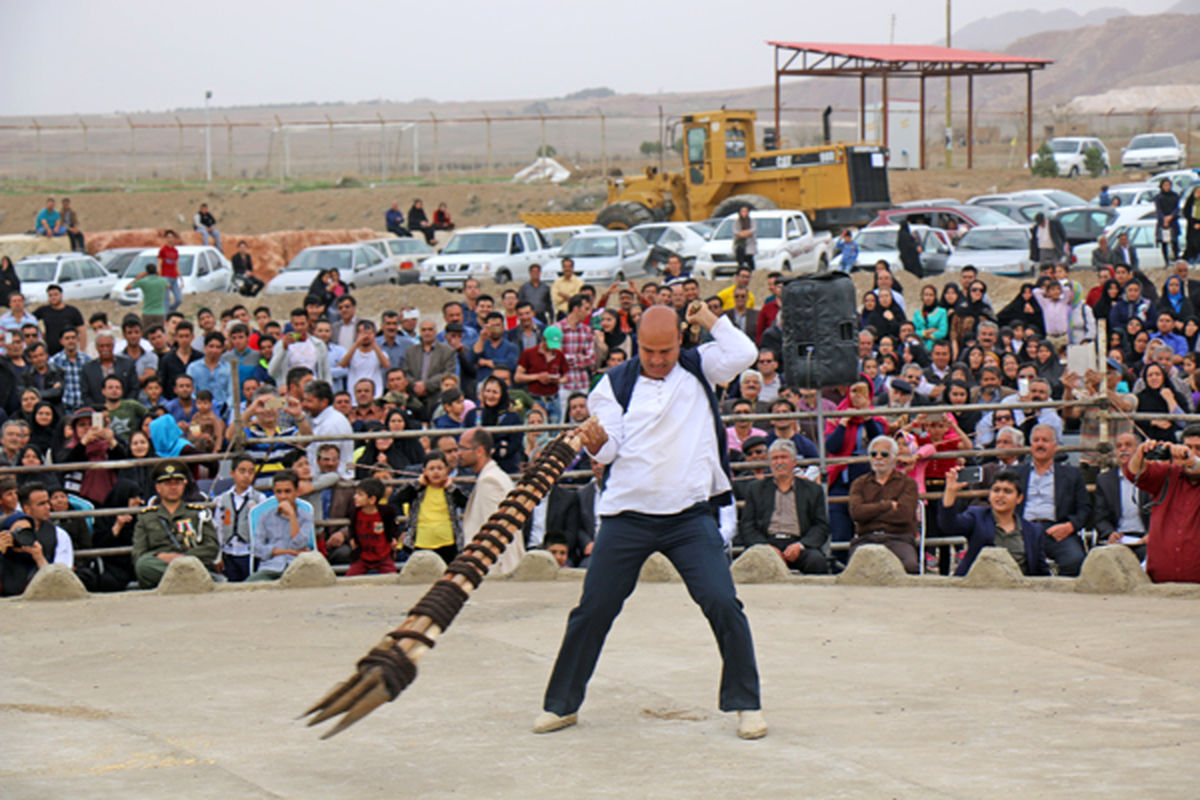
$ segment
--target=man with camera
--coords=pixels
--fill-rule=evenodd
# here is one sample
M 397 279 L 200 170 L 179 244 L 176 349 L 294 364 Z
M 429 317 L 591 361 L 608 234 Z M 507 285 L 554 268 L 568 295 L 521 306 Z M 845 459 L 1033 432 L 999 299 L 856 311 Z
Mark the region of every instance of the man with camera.
M 20 486 L 19 497 L 22 512 L 13 514 L 0 522 L 0 596 L 12 596 L 21 594 L 38 571 L 50 563 L 73 566 L 74 556 L 72 542 L 69 535 L 50 520 L 50 496 L 46 487 L 37 481 Z
M 1200 466 L 1200 425 L 1190 424 L 1182 433 L 1183 444 L 1172 444 L 1149 440 L 1139 446 L 1123 469 L 1124 476 L 1138 488 L 1149 493 L 1152 497 L 1147 544 L 1146 572 L 1154 582 L 1181 582 L 1200 583 Z

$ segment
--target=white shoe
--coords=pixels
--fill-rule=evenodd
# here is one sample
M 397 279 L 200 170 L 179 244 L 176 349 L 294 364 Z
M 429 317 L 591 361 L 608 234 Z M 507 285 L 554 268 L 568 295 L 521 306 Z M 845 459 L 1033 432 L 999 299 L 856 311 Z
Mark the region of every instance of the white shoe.
M 531 730 L 535 733 L 546 733 L 556 731 L 574 725 L 578 722 L 578 715 L 574 713 L 564 716 L 560 716 L 551 712 L 544 712 L 537 717 Z
M 763 712 L 759 710 L 744 710 L 738 712 L 738 724 L 737 735 L 743 739 L 756 739 L 764 737 L 767 733 L 767 726 Z

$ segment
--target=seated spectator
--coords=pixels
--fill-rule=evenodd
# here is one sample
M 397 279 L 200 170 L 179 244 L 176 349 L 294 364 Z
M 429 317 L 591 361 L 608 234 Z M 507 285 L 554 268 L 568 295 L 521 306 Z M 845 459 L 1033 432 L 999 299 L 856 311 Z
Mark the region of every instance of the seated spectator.
M 65 390 L 65 374 L 61 368 L 50 363 L 46 345 L 39 341 L 27 346 L 23 354 L 28 367 L 20 374 L 19 383 L 22 388 L 31 388 L 36 390 L 42 399 L 60 408 Z
M 357 461 L 356 474 L 359 479 L 374 477 L 384 480 L 391 480 L 403 474 L 412 474 L 423 463 L 424 455 L 418 439 L 410 437 L 397 437 L 395 438 L 380 438 L 368 440 Z M 383 424 L 375 423 L 371 430 L 399 433 L 408 429 L 405 414 L 399 409 L 388 410 Z
M 751 420 L 739 420 L 726 427 L 727 443 L 727 449 L 741 451 L 745 441 L 751 437 L 766 437 L 766 431 L 756 428 Z M 733 415 L 748 415 L 754 413 L 751 402 L 740 398 L 734 402 L 731 409 Z
M 435 231 L 432 225 L 429 221 L 420 199 L 414 199 L 412 204 L 408 213 L 408 229 L 413 232 L 420 233 L 425 237 L 426 241 L 430 246 L 436 243 Z
M 226 340 L 224 335 L 217 330 L 204 335 L 203 358 L 192 362 L 187 366 L 186 373 L 193 381 L 194 391 L 207 390 L 211 393 L 213 406 L 219 414 L 224 415 L 231 409 L 234 398 L 232 394 L 232 367 L 230 362 L 224 358 L 226 350 Z
M 127 442 L 132 433 L 141 429 L 143 421 L 148 413 L 147 408 L 136 400 L 126 399 L 122 379 L 115 375 L 110 375 L 103 380 L 103 402 L 97 407 L 107 414 L 109 425 L 116 436 Z
M 91 571 L 81 570 L 77 572 L 89 592 L 114 592 L 124 590 L 136 577 L 129 555 L 107 555 L 95 560 L 95 566 Z M 99 516 L 94 518 L 91 541 L 91 545 L 96 548 L 132 547 L 136 513 L 113 516 Z M 138 484 L 122 477 L 117 481 L 101 507 L 107 509 L 143 507 L 146 491 Z
M 571 566 L 568 561 L 568 545 L 566 537 L 562 533 L 555 531 L 547 533 L 543 541 L 544 548 L 550 555 L 554 557 L 557 563 L 560 568 Z
M 209 209 L 206 203 L 201 203 L 193 219 L 194 230 L 201 234 L 203 245 L 208 246 L 211 238 L 214 245 L 218 250 L 222 249 L 220 233 L 216 226 L 216 219 Z
M 312 509 L 300 505 L 297 492 L 299 480 L 296 474 L 289 470 L 280 470 L 271 476 L 272 490 L 277 506 L 257 519 L 257 527 L 251 530 L 254 543 L 253 553 L 258 560 L 256 571 L 246 578 L 247 582 L 271 581 L 279 579 L 295 557 L 312 549 L 315 533 Z
M 50 496 L 46 486 L 35 481 L 21 485 L 19 492 L 19 500 L 22 511 L 10 515 L 0 523 L 0 596 L 14 596 L 22 594 L 38 570 L 50 563 L 74 567 L 74 552 L 70 536 L 50 519 Z
M 463 392 L 456 388 L 451 388 L 442 393 L 441 404 L 444 413 L 432 420 L 434 427 L 438 429 L 452 429 L 465 427 L 464 423 L 466 411 Z
M 790 568 L 806 574 L 826 574 L 830 570 L 827 557 L 830 535 L 823 493 L 817 484 L 796 476 L 796 448 L 790 439 L 779 438 L 770 445 L 771 476 L 755 481 L 747 488 L 745 505 L 740 513 L 739 542 L 747 547 L 757 544 L 770 544 Z
M 786 439 L 793 442 L 798 457 L 805 459 L 815 459 L 819 457 L 818 448 L 812 440 L 800 432 L 795 418 L 778 418 L 770 421 L 772 431 L 765 436 L 768 446 L 777 439 Z M 774 401 L 769 409 L 772 414 L 796 414 L 796 408 L 789 399 L 781 398 Z
M 447 203 L 442 202 L 438 206 L 433 215 L 432 226 L 433 230 L 444 230 L 449 231 L 454 230 L 455 226 L 448 211 Z
M 207 390 L 201 390 L 196 395 L 196 412 L 190 421 L 189 430 L 194 445 L 202 452 L 217 453 L 221 452 L 225 436 L 225 422 L 215 413 L 213 399 L 211 393 Z
M 70 418 L 65 433 L 66 441 L 54 455 L 54 461 L 59 464 L 107 461 L 128 458 L 129 452 L 124 442 L 118 439 L 101 412 L 94 412 L 90 409 L 81 409 Z M 115 472 L 103 469 L 86 469 L 62 474 L 62 483 L 65 488 L 97 505 L 101 504 L 115 483 Z M 99 426 L 94 422 L 103 422 Z
M 1138 427 L 1146 438 L 1161 441 L 1174 442 L 1177 431 L 1183 427 L 1183 423 L 1171 417 L 1187 413 L 1188 399 L 1179 393 L 1168 378 L 1166 371 L 1159 363 L 1150 363 L 1144 369 L 1141 382 L 1145 385 L 1137 394 L 1137 413 L 1142 414 L 1153 414 L 1160 415 L 1155 419 L 1138 421 Z
M 405 226 L 404 214 L 400 211 L 398 202 L 393 202 L 387 212 L 385 212 L 385 229 L 391 233 L 398 237 L 411 237 L 411 233 Z
M 446 456 L 438 450 L 432 450 L 426 455 L 420 477 L 415 481 L 408 482 L 392 495 L 390 505 L 395 509 L 408 505 L 407 526 L 402 538 L 403 547 L 408 553 L 417 550 L 433 550 L 447 563 L 454 559 L 463 544 L 462 514 L 468 500 L 468 495 L 452 483 Z
M 168 414 L 180 423 L 190 423 L 197 410 L 193 394 L 194 382 L 191 376 L 185 374 L 177 377 L 174 384 L 175 394 L 174 399 L 168 401 L 165 407 Z
M 1156 499 L 1151 509 L 1147 540 L 1146 571 L 1152 581 L 1200 583 L 1200 533 L 1195 518 L 1197 505 L 1200 501 L 1200 425 L 1192 424 L 1182 432 L 1183 444 L 1168 444 L 1149 440 L 1142 443 L 1122 469 L 1123 476 Z M 1151 450 L 1160 446 L 1170 449 L 1157 455 L 1169 455 L 1169 461 L 1147 458 Z
M 849 513 L 854 523 L 856 534 L 850 545 L 850 557 L 859 546 L 866 544 L 882 544 L 898 557 L 908 573 L 917 574 L 919 565 L 916 547 L 918 490 L 914 479 L 896 470 L 900 450 L 895 440 L 887 436 L 875 436 L 868 445 L 871 472 L 856 479 L 850 486 L 849 499 Z
M 520 414 L 512 410 L 507 386 L 499 379 L 493 376 L 483 381 L 479 394 L 480 405 L 466 413 L 462 427 L 470 428 L 479 427 L 490 428 L 498 426 L 517 426 L 521 424 Z M 512 474 L 519 472 L 522 453 L 520 432 L 497 432 L 493 434 L 494 443 L 492 457 L 504 472 Z
M 55 206 L 55 201 L 52 197 L 46 200 L 45 207 L 38 212 L 35 218 L 35 234 L 47 237 L 64 235 L 67 229 L 61 224 L 61 217 Z
M 738 380 L 739 394 L 724 400 L 721 405 L 722 414 L 732 413 L 733 405 L 739 400 L 748 401 L 751 405 L 751 411 L 746 413 L 762 414 L 769 412 L 769 405 L 760 399 L 762 388 L 762 375 L 757 369 L 746 369 L 741 374 Z
M 220 545 L 208 511 L 203 503 L 185 503 L 184 497 L 189 485 L 187 468 L 180 462 L 172 459 L 163 462 L 156 468 L 154 478 L 159 503 L 150 506 L 138 516 L 134 531 L 131 557 L 140 587 L 144 589 L 156 588 L 164 575 L 171 561 L 186 555 L 196 557 L 211 573 L 215 573 L 215 564 L 220 552 Z
M 383 484 L 373 477 L 360 482 L 354 493 L 354 509 L 350 516 L 349 543 L 352 553 L 352 562 L 346 574 L 350 576 L 370 573 L 393 574 L 397 572 L 393 552 L 397 536 L 397 528 L 394 508 L 384 501 L 385 492 Z
M 1085 554 L 1079 532 L 1086 525 L 1090 506 L 1082 474 L 1078 468 L 1067 464 L 1055 463 L 1057 444 L 1056 434 L 1052 426 L 1039 424 L 1034 427 L 1030 437 L 1031 461 L 1023 464 L 1017 469 L 1023 501 L 1021 508 L 1021 518 L 1041 525 L 1044 531 L 1042 551 L 1058 565 L 1058 575 L 1073 577 L 1078 576 Z
M 1123 471 L 1137 450 L 1139 443 L 1138 435 L 1128 431 L 1116 436 L 1115 449 L 1117 464 L 1097 476 L 1094 498 L 1092 522 L 1097 534 L 1097 544 L 1122 544 L 1131 548 L 1141 562 L 1145 557 L 1147 533 L 1149 529 L 1152 498 L 1147 492 L 1136 487 L 1132 481 L 1126 478 Z
M 75 252 L 86 253 L 85 238 L 82 232 L 78 214 L 74 211 L 69 198 L 62 198 L 62 212 L 60 226 L 69 238 L 70 249 Z
M 1042 547 L 1044 532 L 1041 526 L 1019 517 L 1018 509 L 1024 498 L 1021 490 L 1022 482 L 1020 474 L 1014 469 L 1002 469 L 992 478 L 987 505 L 972 505 L 956 515 L 957 492 L 967 486 L 957 480 L 959 471 L 957 467 L 948 473 L 942 502 L 938 508 L 938 523 L 943 534 L 967 536 L 967 548 L 954 573 L 958 577 L 966 576 L 983 547 L 999 546 L 1007 550 L 1025 574 L 1032 576 L 1045 576 L 1050 574 L 1043 553 Z

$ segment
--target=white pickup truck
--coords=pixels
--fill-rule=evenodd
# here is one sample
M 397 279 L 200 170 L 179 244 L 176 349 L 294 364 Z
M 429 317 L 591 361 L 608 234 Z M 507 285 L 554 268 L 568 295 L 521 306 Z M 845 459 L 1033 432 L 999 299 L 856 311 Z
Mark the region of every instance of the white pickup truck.
M 771 271 L 813 273 L 827 271 L 834 258 L 834 243 L 830 232 L 815 232 L 803 212 L 796 210 L 753 210 L 749 216 L 755 221 L 757 249 L 755 264 L 756 270 Z M 736 215 L 731 215 L 721 222 L 710 239 L 701 249 L 695 261 L 694 271 L 697 276 L 710 279 L 732 275 L 736 271 L 737 262 L 733 250 L 733 228 Z
M 530 266 L 537 265 L 542 267 L 556 255 L 557 249 L 550 246 L 537 229 L 523 225 L 506 224 L 457 231 L 439 254 L 425 259 L 420 266 L 421 282 L 452 289 L 461 289 L 468 277 L 482 281 L 490 279 L 499 284 L 528 280 Z

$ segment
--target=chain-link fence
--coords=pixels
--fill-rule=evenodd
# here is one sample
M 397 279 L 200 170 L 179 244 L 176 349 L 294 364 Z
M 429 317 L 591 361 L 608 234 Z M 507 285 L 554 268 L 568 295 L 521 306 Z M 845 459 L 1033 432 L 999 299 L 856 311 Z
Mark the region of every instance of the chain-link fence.
M 374 181 L 508 178 L 544 151 L 570 168 L 575 178 L 600 177 L 615 168 L 627 172 L 660 160 L 669 169 L 679 158 L 672 150 L 678 114 L 589 114 L 449 117 L 340 117 L 304 112 L 304 116 L 214 113 L 207 124 L 199 111 L 176 114 L 0 120 L 0 179 L 10 183 L 116 183 L 124 185 L 204 181 L 207 173 L 220 182 L 265 182 Z M 1053 108 L 1034 112 L 1035 146 L 1050 136 L 1095 135 L 1106 141 L 1114 166 L 1119 164 L 1120 149 L 1133 134 L 1150 131 L 1173 131 L 1191 152 L 1200 109 L 1070 115 Z M 1024 111 L 976 111 L 972 126 L 974 166 L 981 168 L 1019 168 L 1025 163 Z M 783 146 L 806 146 L 822 141 L 821 108 L 784 107 L 780 140 Z M 926 164 L 933 169 L 946 165 L 945 111 L 932 104 L 925 111 Z M 863 138 L 857 108 L 834 108 L 830 119 L 832 139 L 845 141 Z M 919 146 L 919 126 L 914 109 L 903 126 L 890 125 L 889 143 L 894 153 Z M 951 160 L 954 167 L 966 166 L 967 120 L 962 112 L 954 115 Z M 760 130 L 773 123 L 773 109 L 758 110 Z

